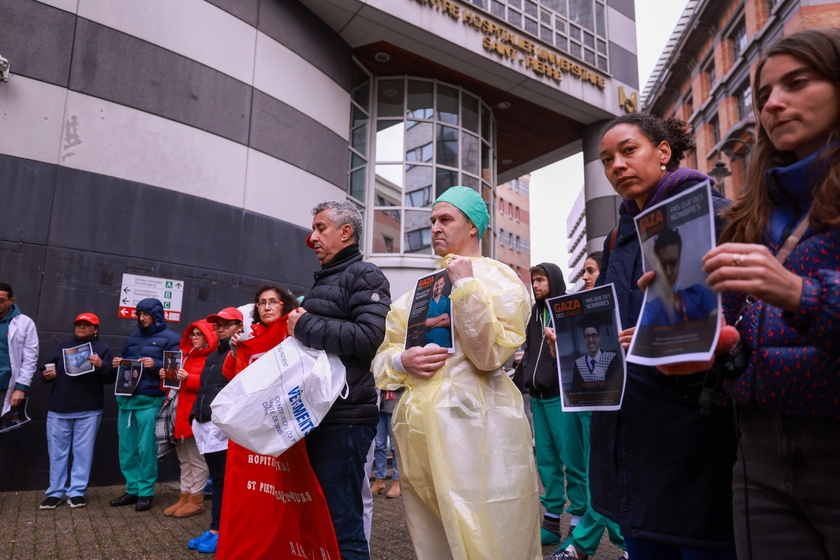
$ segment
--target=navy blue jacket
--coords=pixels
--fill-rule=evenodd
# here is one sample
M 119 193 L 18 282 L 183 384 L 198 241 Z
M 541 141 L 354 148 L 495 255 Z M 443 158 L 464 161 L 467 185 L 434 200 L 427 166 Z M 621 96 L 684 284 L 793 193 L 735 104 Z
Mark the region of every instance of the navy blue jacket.
M 371 263 L 364 262 L 357 245 L 351 245 L 338 252 L 330 264 L 315 273 L 315 283 L 303 302 L 306 313 L 301 316 L 294 329 L 294 336 L 306 346 L 339 355 L 346 368 L 349 395 L 336 401 L 320 425 L 355 424 L 377 424 L 379 416 L 374 379 L 370 369 L 372 360 L 384 339 L 386 318 L 391 303 L 389 283 L 380 269 Z
M 703 375 L 666 376 L 651 367 L 628 363 L 626 388 L 621 410 L 613 412 L 592 412 L 591 426 L 590 484 L 592 505 L 600 513 L 619 524 L 623 536 L 651 539 L 675 546 L 733 548 L 731 476 L 735 457 L 736 433 L 731 415 L 722 413 L 711 419 L 702 415 L 698 403 Z M 606 240 L 601 272 L 595 285 L 614 283 L 622 327 L 636 325 L 644 295 L 635 283 L 643 273 L 641 252 L 632 214 L 622 205 L 615 244 L 611 252 Z M 695 176 L 676 185 L 667 196 L 686 190 L 699 182 Z M 729 204 L 713 189 L 715 211 L 719 212 Z M 723 223 L 718 219 L 718 234 Z
M 89 411 L 101 411 L 104 406 L 104 386 L 115 382 L 116 374 L 116 369 L 112 367 L 113 356 L 110 347 L 95 336 L 85 340 L 75 337 L 59 343 L 45 363 L 54 363 L 56 367 L 56 377 L 50 380 L 43 379 L 43 367 L 41 371 L 43 381 L 51 386 L 51 392 L 48 408 L 49 412 L 62 413 L 73 413 Z M 76 376 L 67 376 L 64 364 L 62 350 L 78 346 L 86 342 L 91 342 L 92 351 L 102 359 L 102 365 L 92 372 Z
M 121 357 L 125 359 L 137 359 L 147 357 L 154 359 L 154 368 L 144 368 L 138 385 L 131 397 L 117 397 L 117 403 L 124 408 L 125 400 L 136 396 L 161 397 L 165 394 L 160 388 L 159 370 L 163 364 L 163 351 L 179 351 L 180 336 L 173 331 L 167 328 L 162 306 L 158 300 L 153 298 L 147 298 L 137 304 L 136 310 L 149 313 L 154 318 L 154 323 L 147 328 L 143 327 L 138 320 L 138 330 L 129 336 L 122 351 Z
M 756 302 L 746 311 L 739 327 L 743 340 L 752 353 L 748 368 L 733 384 L 732 391 L 741 406 L 798 417 L 840 420 L 840 304 L 840 231 L 836 228 L 817 233 L 809 227 L 787 259 L 784 266 L 802 277 L 803 283 L 799 310 L 794 313 L 786 311 L 760 300 Z M 771 169 L 767 174 L 768 187 L 774 207 L 768 227 L 765 242 L 775 255 L 812 203 L 812 187 L 822 179 L 823 169 L 813 166 L 819 152 L 787 167 Z M 724 305 L 729 304 L 729 318 L 737 317 L 745 298 L 742 294 L 725 298 Z

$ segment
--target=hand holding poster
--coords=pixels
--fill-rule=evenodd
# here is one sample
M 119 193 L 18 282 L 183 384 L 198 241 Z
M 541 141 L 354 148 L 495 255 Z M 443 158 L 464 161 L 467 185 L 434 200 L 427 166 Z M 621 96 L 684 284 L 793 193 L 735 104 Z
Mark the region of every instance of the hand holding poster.
M 20 404 L 11 407 L 8 412 L 0 416 L 0 434 L 20 427 L 31 420 L 27 413 L 28 397 L 25 397 Z
M 90 358 L 93 353 L 91 344 L 88 342 L 72 348 L 66 348 L 62 350 L 63 356 L 64 368 L 67 375 L 72 376 L 76 376 L 92 372 L 96 369 L 90 361 Z
M 181 382 L 178 377 L 178 370 L 182 368 L 183 356 L 180 350 L 174 351 L 163 351 L 163 367 L 161 371 L 163 372 L 163 379 L 162 384 L 164 388 L 171 388 L 180 389 Z
M 720 317 L 720 295 L 711 290 L 706 283 L 707 274 L 702 271 L 702 257 L 715 245 L 711 186 L 708 180 L 695 187 L 650 208 L 636 217 L 636 227 L 640 241 L 645 272 L 653 270 L 657 273 L 645 292 L 645 298 L 628 355 L 628 361 L 645 365 L 657 365 L 689 361 L 703 361 L 711 359 L 717 341 Z
M 549 307 L 556 336 L 555 348 L 562 396 L 562 411 L 618 410 L 621 406 L 626 380 L 626 371 L 623 352 L 618 341 L 618 334 L 621 329 L 613 284 L 574 294 L 547 299 L 546 303 Z
M 449 297 L 452 287 L 446 271 L 442 270 L 422 277 L 417 281 L 411 306 L 407 326 L 405 348 L 426 345 L 432 343 L 447 349 L 451 353 L 455 353 L 451 303 Z
M 122 359 L 119 364 L 115 386 L 115 395 L 126 396 L 131 396 L 139 383 L 143 370 L 143 365 L 141 361 L 137 360 Z

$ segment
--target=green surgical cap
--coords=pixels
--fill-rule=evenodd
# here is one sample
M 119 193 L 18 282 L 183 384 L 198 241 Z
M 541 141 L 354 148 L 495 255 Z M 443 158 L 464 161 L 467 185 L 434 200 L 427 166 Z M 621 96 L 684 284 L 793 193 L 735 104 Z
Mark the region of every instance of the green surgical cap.
M 472 222 L 478 230 L 478 237 L 480 238 L 488 226 L 490 219 L 485 202 L 477 192 L 469 187 L 461 186 L 456 186 L 450 188 L 438 197 L 434 202 L 433 207 L 439 202 L 445 202 L 450 204 L 462 211 Z

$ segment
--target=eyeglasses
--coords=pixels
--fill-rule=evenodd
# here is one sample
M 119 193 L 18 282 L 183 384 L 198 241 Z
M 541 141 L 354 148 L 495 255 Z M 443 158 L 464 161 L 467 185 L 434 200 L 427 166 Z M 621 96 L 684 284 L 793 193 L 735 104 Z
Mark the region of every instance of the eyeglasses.
M 201 333 L 195 333 L 195 332 L 189 334 L 189 338 L 196 338 L 203 337 L 203 334 Z
M 594 333 L 590 334 L 585 334 L 583 335 L 584 339 L 596 339 L 600 337 L 601 336 L 597 333 Z
M 260 301 L 256 304 L 258 308 L 259 307 L 276 307 L 282 305 L 282 302 L 281 302 L 277 300 L 273 299 L 268 301 L 264 300 Z
M 228 322 L 226 323 L 217 321 L 215 324 L 215 328 L 218 329 L 227 329 L 238 325 L 238 323 L 236 322 Z

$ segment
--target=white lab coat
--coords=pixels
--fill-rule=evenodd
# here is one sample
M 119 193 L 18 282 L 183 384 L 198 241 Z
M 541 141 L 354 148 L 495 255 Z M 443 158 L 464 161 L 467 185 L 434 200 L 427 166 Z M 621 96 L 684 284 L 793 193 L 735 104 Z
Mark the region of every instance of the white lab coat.
M 39 341 L 37 331 L 34 323 L 27 315 L 19 314 L 10 320 L 8 332 L 8 345 L 11 368 L 11 377 L 0 414 L 5 414 L 10 408 L 10 400 L 16 384 L 19 383 L 30 387 L 36 370 L 39 351 Z

